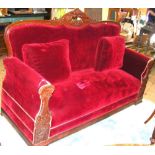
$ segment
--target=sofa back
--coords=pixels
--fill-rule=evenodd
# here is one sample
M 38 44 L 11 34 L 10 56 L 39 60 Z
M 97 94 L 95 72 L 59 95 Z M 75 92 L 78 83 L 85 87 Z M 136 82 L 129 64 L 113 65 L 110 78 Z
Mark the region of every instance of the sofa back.
M 106 23 L 102 22 L 98 23 L 82 25 L 82 26 L 60 25 L 56 25 L 48 24 L 45 22 L 36 23 L 34 22 L 22 22 L 19 24 L 12 24 L 14 25 L 8 27 L 5 32 L 5 38 L 6 44 L 9 49 L 9 55 L 17 57 L 22 60 L 23 60 L 22 55 L 22 47 L 24 44 L 33 43 L 42 43 L 54 41 L 61 39 L 68 39 L 69 41 L 69 54 L 71 65 L 71 67 L 73 71 L 87 68 L 93 67 L 95 62 L 95 54 L 98 41 L 100 37 L 105 36 L 112 36 L 119 35 L 120 31 L 120 26 L 116 24 L 112 23 Z

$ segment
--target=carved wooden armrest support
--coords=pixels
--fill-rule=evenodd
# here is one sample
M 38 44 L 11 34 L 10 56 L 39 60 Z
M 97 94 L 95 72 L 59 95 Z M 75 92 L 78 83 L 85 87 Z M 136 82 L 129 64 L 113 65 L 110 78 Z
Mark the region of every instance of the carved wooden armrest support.
M 145 90 L 148 79 L 149 74 L 153 65 L 155 61 L 154 57 L 153 59 L 152 57 L 148 62 L 141 76 L 141 86 L 138 97 L 139 99 L 142 98 Z
M 49 110 L 48 104 L 49 100 L 52 95 L 52 94 L 54 91 L 54 86 L 49 83 L 48 84 L 41 86 L 38 93 L 39 93 L 41 101 L 40 109 L 37 115 L 36 115 L 34 128 L 33 137 L 33 145 L 38 144 L 43 141 L 48 139 L 50 131 L 51 122 L 52 118 L 52 116 Z

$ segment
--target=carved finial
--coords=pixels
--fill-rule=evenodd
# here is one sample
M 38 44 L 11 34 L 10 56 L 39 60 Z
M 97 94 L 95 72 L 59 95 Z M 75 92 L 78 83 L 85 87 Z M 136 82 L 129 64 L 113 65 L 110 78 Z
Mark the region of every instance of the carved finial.
M 50 84 L 47 84 L 41 87 L 40 88 L 38 93 L 39 93 L 41 100 L 49 99 L 50 98 L 52 93 L 53 93 L 54 89 L 54 86 Z

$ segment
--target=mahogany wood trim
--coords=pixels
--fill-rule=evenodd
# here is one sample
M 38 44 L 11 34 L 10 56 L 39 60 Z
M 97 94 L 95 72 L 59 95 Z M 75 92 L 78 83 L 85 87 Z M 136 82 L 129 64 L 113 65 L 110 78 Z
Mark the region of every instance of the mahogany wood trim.
M 89 22 L 82 19 L 83 22 L 76 20 L 73 22 L 72 21 L 68 22 L 62 18 L 63 19 L 55 20 L 34 20 L 18 21 L 13 23 L 9 25 L 5 28 L 4 37 L 5 43 L 7 48 L 8 56 L 13 56 L 13 52 L 9 37 L 10 30 L 14 27 L 22 25 L 33 24 L 40 24 L 52 26 L 66 25 L 75 26 L 83 26 L 89 24 L 95 24 L 102 23 L 106 24 L 111 23 L 116 24 L 120 26 L 120 24 L 116 22 L 110 21 L 106 21 L 96 22 L 92 21 L 91 23 L 91 21 Z
M 108 23 L 114 23 L 114 22 L 110 21 L 104 21 L 98 22 L 94 20 L 93 20 L 85 14 L 85 13 L 78 9 L 76 9 L 72 11 L 68 13 L 67 13 L 62 17 L 60 19 L 52 20 L 32 20 L 18 21 L 11 24 L 6 27 L 4 34 L 4 38 L 5 42 L 8 52 L 8 56 L 12 56 L 13 54 L 13 53 L 10 41 L 9 40 L 9 36 L 10 30 L 14 27 L 22 25 L 33 24 L 39 24 L 55 26 L 62 25 L 79 26 L 83 26 L 89 24 Z M 119 24 L 115 22 L 116 24 L 121 25 Z
M 47 20 L 27 20 L 23 21 L 19 21 L 9 24 L 5 29 L 4 36 L 4 40 L 7 48 L 8 56 L 13 56 L 12 46 L 11 45 L 9 36 L 10 30 L 14 27 L 19 26 L 25 24 L 40 24 L 51 25 L 51 21 Z
M 101 116 L 90 121 L 75 128 L 69 130 L 54 137 L 49 138 L 49 133 L 51 124 L 50 124 L 52 119 L 52 115 L 49 110 L 48 105 L 49 100 L 54 90 L 54 86 L 50 84 L 49 84 L 42 86 L 39 90 L 39 91 L 41 102 L 41 106 L 39 111 L 35 119 L 35 124 L 33 137 L 33 141 L 32 145 L 46 145 L 57 140 L 75 132 L 80 130 L 81 129 L 101 120 L 106 117 L 119 110 L 115 110 L 106 115 Z M 54 25 L 64 25 L 81 26 L 85 24 L 94 24 L 99 23 L 92 20 L 83 15 L 78 15 L 77 10 L 76 10 L 62 17 L 61 19 L 57 20 L 33 20 L 16 22 L 8 26 L 5 31 L 5 40 L 8 51 L 8 55 L 11 56 L 13 55 L 11 45 L 9 41 L 9 32 L 12 27 L 17 26 L 24 24 L 35 24 Z M 135 100 L 131 103 L 129 103 L 129 105 L 137 103 L 142 99 L 148 78 L 149 73 L 153 65 L 154 61 L 154 59 L 150 59 L 152 60 L 149 60 L 144 71 L 144 76 L 141 77 L 141 86 L 139 94 L 137 100 Z M 81 20 L 77 20 L 80 16 Z M 108 22 L 110 21 L 105 21 Z M 128 106 L 123 106 L 126 107 Z M 118 108 L 121 109 L 123 108 Z
M 39 93 L 41 101 L 41 104 L 40 109 L 37 115 L 36 115 L 34 127 L 33 136 L 33 144 L 35 144 L 48 139 L 49 137 L 50 130 L 52 118 L 52 115 L 50 111 L 49 112 L 49 108 L 48 106 L 50 105 L 48 105 L 50 97 L 51 97 L 53 92 L 54 92 L 54 86 L 50 84 L 48 84 L 41 86 L 38 93 Z
M 32 20 L 18 21 L 11 24 L 6 27 L 4 35 L 4 38 L 8 52 L 8 56 L 12 56 L 13 54 L 13 53 L 10 41 L 9 40 L 9 33 L 11 28 L 17 26 L 25 24 L 37 24 L 54 25 L 65 25 L 80 26 L 85 24 L 96 23 L 95 21 L 94 21 L 90 18 L 84 13 L 80 10 L 78 9 L 76 9 L 72 11 L 64 15 L 64 16 L 57 20 L 58 19 L 54 20 Z
M 146 86 L 149 76 L 149 74 L 151 71 L 153 65 L 155 61 L 154 57 L 153 59 L 152 57 L 147 63 L 147 64 L 141 76 L 141 87 L 138 95 L 139 96 L 137 97 L 142 99 Z

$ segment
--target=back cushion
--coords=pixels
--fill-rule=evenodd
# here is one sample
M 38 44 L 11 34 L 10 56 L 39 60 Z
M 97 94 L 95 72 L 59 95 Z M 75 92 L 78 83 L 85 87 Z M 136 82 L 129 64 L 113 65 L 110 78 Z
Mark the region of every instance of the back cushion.
M 9 39 L 13 53 L 12 54 L 22 60 L 23 60 L 21 49 L 23 45 L 23 44 L 36 43 L 43 43 L 50 42 L 62 39 L 68 39 L 69 41 L 69 46 L 71 67 L 73 71 L 88 68 L 94 67 L 96 49 L 99 38 L 103 36 L 110 36 L 119 35 L 120 30 L 120 26 L 116 24 L 111 23 L 105 24 L 107 23 L 101 23 L 91 24 L 80 26 L 72 26 L 66 25 L 68 26 L 62 25 L 56 26 L 43 24 L 29 23 L 27 24 L 17 25 L 9 29 L 7 35 Z
M 96 24 L 91 24 L 78 27 L 68 26 L 66 26 L 66 35 L 70 41 L 70 58 L 72 69 L 73 71 L 78 70 L 95 67 L 94 66 L 96 49 L 98 41 L 102 36 L 111 36 L 118 35 L 119 33 L 119 26 L 115 24 L 107 24 L 100 23 Z
M 39 43 L 27 44 L 23 45 L 22 51 L 23 53 L 23 58 L 24 62 L 30 66 L 38 72 L 48 80 L 48 81 L 53 82 L 57 82 L 65 79 L 69 77 L 71 70 L 71 68 L 69 58 L 69 44 L 68 40 L 64 39 L 58 41 L 46 43 Z
M 123 64 L 123 60 L 125 49 L 125 41 L 123 37 L 119 36 L 114 36 L 112 37 L 101 37 L 98 43 L 96 53 L 96 57 L 95 70 L 97 71 L 101 71 L 107 69 L 111 69 L 116 68 L 114 69 L 121 68 Z

